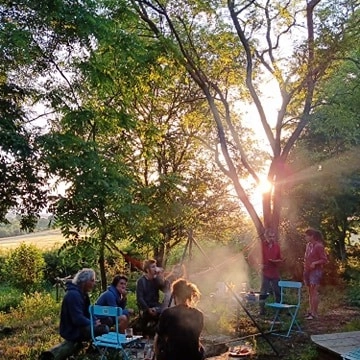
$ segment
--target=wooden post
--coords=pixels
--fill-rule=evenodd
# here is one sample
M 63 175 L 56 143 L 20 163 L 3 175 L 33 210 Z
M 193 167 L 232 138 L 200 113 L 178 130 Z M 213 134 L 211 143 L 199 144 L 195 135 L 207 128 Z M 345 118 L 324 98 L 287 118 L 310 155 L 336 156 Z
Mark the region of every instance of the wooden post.
M 39 360 L 65 360 L 70 356 L 75 354 L 83 347 L 82 343 L 72 342 L 68 341 L 64 341 L 48 350 L 41 353 L 39 357 Z

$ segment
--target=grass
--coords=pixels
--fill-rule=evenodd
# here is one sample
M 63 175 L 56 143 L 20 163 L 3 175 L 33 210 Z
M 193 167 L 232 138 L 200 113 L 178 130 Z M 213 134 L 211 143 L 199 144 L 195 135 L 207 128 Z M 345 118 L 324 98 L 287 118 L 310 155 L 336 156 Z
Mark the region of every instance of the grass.
M 51 348 L 63 341 L 58 333 L 60 306 L 60 301 L 56 301 L 55 295 L 44 292 L 26 296 L 11 288 L 2 285 L 0 291 L 0 309 L 2 300 L 11 305 L 0 312 L 0 359 L 15 360 L 19 359 L 30 360 L 37 360 L 42 352 Z M 206 326 L 205 331 L 210 334 L 219 335 L 225 334 L 231 337 L 236 338 L 247 336 L 245 342 L 255 350 L 257 355 L 252 359 L 279 359 L 263 337 L 256 336 L 258 330 L 247 314 L 243 310 L 237 311 L 236 304 L 222 303 L 217 299 L 204 296 L 204 300 L 199 305 L 206 316 Z M 271 341 L 275 348 L 279 350 L 282 359 L 291 360 L 314 360 L 318 358 L 318 354 L 314 344 L 310 340 L 309 336 L 296 335 L 288 339 L 277 337 L 271 337 Z M 59 231 L 46 231 L 39 233 L 25 235 L 14 238 L 0 239 L 0 251 L 16 247 L 22 242 L 31 243 L 42 249 L 52 249 L 64 241 Z M 321 290 L 320 314 L 325 314 L 328 310 L 344 303 L 345 292 L 350 283 L 345 286 L 338 287 L 336 292 L 334 286 L 324 287 Z M 360 330 L 360 321 L 355 318 L 342 327 L 337 327 L 335 331 L 353 331 Z M 307 296 L 304 288 L 300 318 L 305 313 L 306 309 Z M 134 291 L 129 294 L 128 307 L 136 309 Z M 98 359 L 98 356 L 92 356 L 81 353 L 75 359 L 80 360 Z M 353 299 L 359 299 L 358 286 L 353 286 Z M 251 314 L 258 313 L 258 306 L 254 304 L 248 308 Z M 130 279 L 129 284 L 133 288 L 136 280 Z M 92 303 L 98 294 L 94 292 L 91 297 Z M 269 328 L 268 324 L 262 324 L 265 329 Z M 17 307 L 19 297 L 23 299 Z
M 11 329 L 10 334 L 0 330 L 0 358 L 10 360 L 20 359 L 33 360 L 38 359 L 40 354 L 63 341 L 58 334 L 60 307 L 61 301 L 57 302 L 54 295 L 44 292 L 24 296 L 19 306 L 6 313 L 0 312 L 0 329 L 6 327 Z M 208 304 L 201 304 L 206 315 L 206 332 L 216 335 L 226 334 L 234 338 L 247 335 L 246 344 L 251 346 L 256 352 L 256 359 L 275 359 L 279 358 L 263 338 L 255 335 L 258 331 L 250 319 L 243 310 L 236 312 L 235 307 L 209 300 Z M 277 337 L 271 337 L 271 342 L 281 355 L 281 358 L 289 360 L 315 360 L 318 356 L 315 346 L 310 340 L 308 335 L 298 334 L 288 339 Z M 324 289 L 322 308 L 323 312 L 327 308 L 334 307 L 334 300 L 341 303 L 343 299 L 339 293 L 337 297 L 331 296 L 334 292 L 332 287 Z M 355 319 L 342 329 L 338 328 L 337 331 L 350 331 L 359 330 L 359 320 Z M 81 353 L 75 359 L 84 360 L 97 359 L 97 356 Z M 135 305 L 135 293 L 129 293 L 129 307 Z M 259 310 L 255 304 L 248 308 L 252 315 Z M 269 326 L 263 323 L 264 328 Z M 306 310 L 304 305 L 302 312 Z
M 20 243 L 32 244 L 36 246 L 40 249 L 45 250 L 56 248 L 66 241 L 59 230 L 47 230 L 44 231 L 33 233 L 16 236 L 12 237 L 0 238 L 0 250 L 4 250 L 4 251 L 13 249 L 20 245 Z

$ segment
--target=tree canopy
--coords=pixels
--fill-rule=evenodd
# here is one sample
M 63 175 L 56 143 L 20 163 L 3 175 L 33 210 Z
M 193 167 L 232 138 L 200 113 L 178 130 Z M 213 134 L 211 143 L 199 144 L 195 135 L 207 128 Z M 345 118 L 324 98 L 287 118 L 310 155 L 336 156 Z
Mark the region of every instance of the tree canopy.
M 316 162 L 353 149 L 358 143 L 358 106 L 356 102 L 358 59 L 357 46 L 359 9 L 356 1 L 216 1 L 165 1 L 154 0 L 60 2 L 17 1 L 1 5 L 0 66 L 0 127 L 2 203 L 0 210 L 0 221 L 4 221 L 7 211 L 15 207 L 23 216 L 24 228 L 32 228 L 41 209 L 51 203 L 58 223 L 72 244 L 88 243 L 97 250 L 101 261 L 107 248 L 115 248 L 121 239 L 129 240 L 135 248 L 150 245 L 161 259 L 194 228 L 201 234 L 211 233 L 218 241 L 230 234 L 225 231 L 216 231 L 216 223 L 237 233 L 244 222 L 238 222 L 244 208 L 261 238 L 265 227 L 279 229 L 284 219 L 291 191 L 303 181 L 301 174 L 311 169 Z M 265 175 L 271 186 L 270 191 L 263 193 L 261 211 L 253 203 L 252 194 Z M 51 181 L 66 183 L 66 193 L 48 198 L 48 186 Z M 308 162 L 295 158 L 302 144 L 318 153 Z M 339 196 L 357 196 L 357 173 L 346 179 L 353 184 L 354 193 L 339 192 Z M 81 232 L 91 231 L 87 237 L 81 238 Z M 40 127 L 38 119 L 46 119 Z

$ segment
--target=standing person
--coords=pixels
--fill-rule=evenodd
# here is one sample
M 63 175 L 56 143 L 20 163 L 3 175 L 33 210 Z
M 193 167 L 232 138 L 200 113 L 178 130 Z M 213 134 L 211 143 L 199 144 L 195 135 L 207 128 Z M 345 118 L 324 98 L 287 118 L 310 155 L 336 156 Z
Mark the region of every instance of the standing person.
M 307 242 L 304 258 L 304 276 L 303 274 L 304 283 L 308 288 L 309 310 L 306 319 L 311 320 L 315 318 L 318 314 L 319 296 L 318 292 L 321 280 L 323 276 L 323 265 L 327 263 L 327 257 L 323 242 L 323 237 L 320 231 L 315 229 L 307 229 L 305 232 L 305 239 Z
M 162 310 L 162 305 L 160 302 L 160 290 L 165 292 L 166 286 L 166 282 L 163 275 L 163 269 L 158 267 L 155 259 L 149 259 L 144 261 L 143 269 L 144 273 L 137 281 L 136 286 L 136 296 L 137 304 L 140 310 L 143 319 L 146 324 L 149 321 L 157 321 L 160 314 Z
M 92 291 L 95 285 L 95 273 L 93 269 L 84 268 L 77 273 L 73 279 L 74 280 L 68 282 L 65 295 L 62 301 L 60 319 L 60 334 L 64 339 L 69 341 L 78 342 L 90 340 L 91 336 L 89 307 L 90 303 L 90 299 L 88 293 Z M 102 325 L 98 319 L 95 322 L 95 332 L 96 336 L 109 332 L 108 326 Z
M 106 291 L 103 292 L 99 297 L 96 302 L 97 305 L 118 307 L 122 308 L 122 314 L 119 318 L 119 327 L 121 333 L 125 333 L 125 330 L 128 326 L 130 314 L 134 313 L 132 309 L 126 309 L 127 301 L 126 293 L 127 294 L 126 288 L 128 280 L 125 275 L 115 275 L 113 279 L 111 284 Z M 102 323 L 108 325 L 109 327 L 113 326 L 115 322 L 113 318 L 108 317 L 100 319 Z
M 204 317 L 202 312 L 194 307 L 196 303 L 200 298 L 200 292 L 195 284 L 189 282 L 183 279 L 178 279 L 172 285 L 172 291 L 175 303 L 175 306 L 164 310 L 160 316 L 158 327 L 154 342 L 154 347 L 157 360 L 202 360 L 205 356 L 203 347 L 200 342 L 200 337 L 204 324 Z
M 283 261 L 279 244 L 276 240 L 276 233 L 273 229 L 269 228 L 264 231 L 264 240 L 261 245 L 261 249 L 257 249 L 250 254 L 249 261 L 254 265 L 256 261 L 260 265 L 261 277 L 261 285 L 259 302 L 260 310 L 260 315 L 265 315 L 265 302 L 271 290 L 274 295 L 276 302 L 280 302 L 281 295 L 280 294 L 280 289 L 278 283 L 280 279 L 279 264 Z

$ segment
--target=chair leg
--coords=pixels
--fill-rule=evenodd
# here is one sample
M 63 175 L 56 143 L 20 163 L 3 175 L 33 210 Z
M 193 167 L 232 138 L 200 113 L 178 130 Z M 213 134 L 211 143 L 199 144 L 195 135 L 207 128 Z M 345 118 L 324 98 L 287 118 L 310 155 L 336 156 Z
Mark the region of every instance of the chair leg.
M 303 332 L 302 331 L 296 317 L 297 317 L 298 309 L 297 309 L 294 311 L 288 310 L 288 314 L 290 315 L 291 319 L 288 329 L 286 333 L 286 334 L 277 333 L 273 333 L 273 335 L 277 335 L 287 337 L 291 336 L 290 335 L 291 331 L 294 331 L 293 328 L 295 326 L 297 327 L 297 331 L 299 332 Z M 274 328 L 276 320 L 280 320 L 280 309 L 277 309 L 276 311 L 271 325 L 270 332 L 272 332 Z
M 106 348 L 98 348 L 98 349 L 100 353 L 100 359 L 98 360 L 105 360 L 107 359 L 106 354 Z
M 280 311 L 278 308 L 275 313 L 274 317 L 271 324 L 270 332 L 272 332 L 276 321 L 278 320 Z

